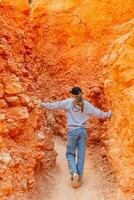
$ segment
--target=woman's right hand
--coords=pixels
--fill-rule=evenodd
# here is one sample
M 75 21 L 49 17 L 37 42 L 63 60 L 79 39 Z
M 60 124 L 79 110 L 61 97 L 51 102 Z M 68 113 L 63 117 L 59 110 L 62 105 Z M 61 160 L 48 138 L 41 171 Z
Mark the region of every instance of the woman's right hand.
M 41 102 L 42 104 L 41 100 L 39 100 L 35 99 L 34 101 L 34 105 L 37 107 L 41 108 Z

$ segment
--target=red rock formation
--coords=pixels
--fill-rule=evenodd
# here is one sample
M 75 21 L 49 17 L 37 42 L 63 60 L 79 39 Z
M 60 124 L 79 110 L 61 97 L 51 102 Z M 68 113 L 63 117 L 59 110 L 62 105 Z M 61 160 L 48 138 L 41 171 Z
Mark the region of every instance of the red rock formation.
M 34 29 L 39 37 L 38 37 L 36 42 L 38 45 L 35 51 L 35 69 L 38 68 L 37 77 L 36 79 L 38 84 L 43 79 L 45 83 L 45 87 L 41 93 L 44 93 L 46 97 L 45 101 L 60 99 L 63 99 L 69 96 L 68 92 L 72 86 L 77 85 L 82 87 L 86 98 L 92 101 L 97 106 L 106 110 L 109 109 L 104 96 L 103 86 L 103 82 L 98 81 L 102 71 L 103 71 L 103 67 L 100 61 L 107 49 L 110 42 L 114 36 L 112 30 L 115 25 L 131 18 L 133 14 L 131 10 L 134 1 L 130 1 L 122 5 L 121 1 L 106 1 L 106 0 L 99 2 L 95 0 L 91 2 L 89 1 L 71 0 L 65 1 L 61 0 L 57 1 L 50 0 L 44 1 L 38 0 L 34 0 L 32 5 L 31 20 L 33 21 Z M 56 112 L 48 112 L 47 117 L 49 117 L 49 122 L 52 126 L 55 133 L 62 135 L 65 139 L 66 135 L 65 126 L 65 118 Z M 107 128 L 105 124 L 97 120 L 93 121 L 93 125 L 89 127 L 90 136 L 90 140 L 100 140 L 100 137 L 105 138 L 104 132 Z M 36 59 L 40 64 L 36 64 Z M 45 77 L 43 76 L 45 71 Z
M 29 5 L 27 1 L 15 1 L 17 2 L 11 1 L 1 1 L 0 6 L 0 83 L 0 199 L 5 200 L 9 198 L 14 199 L 18 199 L 22 192 L 32 189 L 35 185 L 35 169 L 40 166 L 46 171 L 50 167 L 54 165 L 55 161 L 55 154 L 53 150 L 53 144 L 51 132 L 48 128 L 44 128 L 43 116 L 43 112 L 34 106 L 33 102 L 36 97 L 36 90 L 33 86 L 36 84 L 34 79 L 30 70 L 33 64 L 32 55 L 34 44 L 34 39 L 35 37 L 30 23 L 28 19 L 29 17 Z
M 132 18 L 134 14 L 132 9 L 134 4 L 133 0 L 126 1 L 116 0 L 109 1 L 107 0 L 99 1 L 95 0 L 91 1 L 85 0 L 33 0 L 31 12 L 29 21 L 29 5 L 27 0 L 1 0 L 0 5 L 0 73 L 0 149 L 0 198 L 6 199 L 9 195 L 14 199 L 18 199 L 17 192 L 20 193 L 34 187 L 35 181 L 35 171 L 40 166 L 47 168 L 53 165 L 55 160 L 55 154 L 53 150 L 52 132 L 66 137 L 65 118 L 62 112 L 45 112 L 45 119 L 43 119 L 43 112 L 33 106 L 33 100 L 38 97 L 44 101 L 51 101 L 68 97 L 68 92 L 73 85 L 78 85 L 82 87 L 86 98 L 90 100 L 98 107 L 107 110 L 110 108 L 109 103 L 105 98 L 102 74 L 105 67 L 100 61 L 109 47 L 109 45 L 115 36 L 114 34 L 113 27 Z M 107 123 L 93 119 L 89 129 L 89 139 L 96 140 L 105 139 L 106 135 Z M 120 116 L 112 119 L 113 126 L 118 129 L 122 126 L 119 119 L 124 113 L 125 107 L 121 108 L 111 92 L 116 90 L 113 85 L 113 89 L 107 89 L 110 95 L 114 115 L 120 113 Z M 114 138 L 114 134 L 108 137 L 109 143 L 109 154 L 112 159 L 113 166 L 117 169 L 122 169 L 118 176 L 123 177 L 119 179 L 125 181 L 127 187 L 130 180 L 127 172 L 122 176 L 124 161 L 122 161 L 123 166 L 119 167 L 119 157 L 114 158 L 111 152 L 115 148 L 110 143 L 111 139 Z M 117 88 L 120 101 L 124 106 L 126 101 L 121 100 L 122 94 Z M 130 77 L 126 77 L 122 74 L 119 81 L 123 75 L 128 81 Z M 119 147 L 123 147 L 120 139 Z M 125 81 L 118 83 L 123 86 Z M 128 117 L 126 121 L 131 124 Z M 43 120 L 45 120 L 45 128 L 43 125 Z M 129 144 L 125 149 L 130 149 Z M 117 75 L 114 79 L 118 80 Z
M 116 40 L 112 44 L 109 52 L 103 60 L 104 63 L 108 65 L 108 77 L 105 83 L 105 88 L 107 93 L 110 97 L 113 111 L 113 116 L 111 122 L 111 127 L 107 138 L 108 140 L 107 144 L 108 146 L 108 154 L 116 171 L 119 182 L 123 190 L 126 194 L 127 199 L 134 199 L 134 133 L 133 135 L 134 127 L 134 114 L 133 116 L 134 110 L 134 70 L 133 66 L 134 62 L 134 20 L 127 21 L 128 22 L 116 27 L 118 35 Z
M 121 0 L 111 1 L 81 1 L 76 0 L 65 1 L 61 0 L 57 1 L 50 0 L 46 1 L 35 0 L 32 5 L 31 18 L 33 22 L 34 28 L 38 36 L 37 43 L 38 45 L 36 51 L 37 60 L 41 63 L 39 74 L 37 72 L 37 82 L 44 79 L 45 85 L 45 90 L 42 89 L 47 97 L 45 101 L 61 99 L 68 97 L 68 90 L 74 85 L 78 85 L 82 87 L 85 94 L 85 97 L 92 101 L 93 104 L 104 110 L 108 110 L 110 107 L 110 97 L 105 98 L 102 75 L 107 67 L 102 65 L 100 61 L 108 48 L 110 43 L 116 36 L 114 29 L 114 26 L 131 19 L 134 15 L 132 9 L 134 5 L 133 1 L 122 2 Z M 93 123 L 90 124 L 89 131 L 89 141 L 93 140 L 93 141 L 102 139 L 104 141 L 107 135 L 108 122 L 99 121 L 93 119 Z M 64 137 L 66 136 L 65 125 L 65 120 L 61 113 L 53 112 L 52 113 L 48 112 L 47 115 L 49 123 L 55 133 L 62 135 Z M 113 167 L 117 170 L 121 169 L 121 172 L 117 174 L 117 177 L 123 173 L 123 169 L 126 165 L 123 161 L 122 169 L 117 166 L 117 161 L 119 166 L 120 159 L 118 154 L 114 161 L 115 154 L 112 158 Z M 129 187 L 130 180 L 132 171 L 126 169 L 131 172 L 128 177 L 128 174 L 121 176 L 126 177 L 119 180 L 124 180 L 126 184 L 125 188 Z M 113 113 L 118 113 L 122 108 L 122 107 L 118 110 L 120 103 L 111 97 L 112 101 L 117 103 L 117 109 L 116 105 L 112 106 Z M 120 145 L 117 141 L 116 145 L 120 146 L 118 150 L 123 146 L 120 138 Z M 111 134 L 109 144 L 114 136 L 111 130 L 109 134 Z M 124 112 L 123 109 L 118 119 L 121 119 Z M 120 130 L 120 120 L 118 120 L 118 130 Z M 112 123 L 113 128 L 115 128 L 114 123 L 116 124 L 115 119 Z M 110 155 L 112 150 L 113 146 L 108 150 Z M 43 71 L 45 71 L 45 76 L 44 78 Z M 37 69 L 36 63 L 34 68 Z M 126 127 L 128 127 L 126 121 Z M 129 178 L 129 181 L 125 181 Z M 117 75 L 116 79 L 118 79 Z M 130 163 L 130 159 L 128 166 Z

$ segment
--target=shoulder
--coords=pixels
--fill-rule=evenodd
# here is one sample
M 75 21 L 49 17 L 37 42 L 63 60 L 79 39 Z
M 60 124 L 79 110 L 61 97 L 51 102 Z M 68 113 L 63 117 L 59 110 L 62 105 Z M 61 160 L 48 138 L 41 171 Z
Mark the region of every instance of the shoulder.
M 84 104 L 88 106 L 88 105 L 92 105 L 91 104 L 89 101 L 85 100 L 84 99 Z
M 66 98 L 68 99 L 63 100 L 69 103 L 73 101 L 75 99 L 71 98 Z
M 66 105 L 70 104 L 73 100 L 73 98 L 68 98 L 60 101 L 62 102 L 61 103 Z
M 84 100 L 84 104 L 86 108 L 91 108 L 92 107 L 92 103 L 88 102 L 90 101 Z

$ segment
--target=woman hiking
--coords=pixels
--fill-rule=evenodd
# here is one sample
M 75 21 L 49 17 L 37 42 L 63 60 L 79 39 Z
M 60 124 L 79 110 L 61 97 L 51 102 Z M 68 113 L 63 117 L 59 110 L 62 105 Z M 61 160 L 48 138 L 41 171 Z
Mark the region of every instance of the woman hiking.
M 100 118 L 107 119 L 112 115 L 111 111 L 107 112 L 104 112 L 99 109 L 95 107 L 89 102 L 87 100 L 83 99 L 81 87 L 73 87 L 71 91 L 69 92 L 72 94 L 72 98 L 68 98 L 64 100 L 54 102 L 50 103 L 38 103 L 38 106 L 47 109 L 63 109 L 66 111 L 67 121 L 67 140 L 66 157 L 68 161 L 68 164 L 71 177 L 72 183 L 73 188 L 78 188 L 82 183 L 83 171 L 85 156 L 85 151 L 87 135 L 87 122 L 91 115 Z M 77 151 L 77 164 L 76 161 L 76 149 Z

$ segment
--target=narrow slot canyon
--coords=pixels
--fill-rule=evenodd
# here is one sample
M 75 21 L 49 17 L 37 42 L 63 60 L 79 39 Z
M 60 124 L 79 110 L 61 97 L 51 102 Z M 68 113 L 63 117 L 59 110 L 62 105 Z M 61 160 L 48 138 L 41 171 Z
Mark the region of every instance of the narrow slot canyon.
M 129 0 L 126 2 L 119 0 L 55 0 L 35 0 L 31 1 L 25 0 L 0 0 L 0 7 L 0 122 L 0 200 L 75 200 L 134 200 L 134 133 L 134 70 L 133 66 L 134 60 L 134 0 Z M 86 151 L 86 158 L 84 170 L 84 182 L 82 187 L 74 190 L 71 186 L 67 162 L 65 157 L 67 133 L 65 112 L 62 110 L 48 110 L 42 109 L 36 106 L 36 101 L 49 102 L 65 99 L 70 97 L 69 91 L 74 86 L 78 86 L 82 88 L 84 94 L 84 98 L 100 109 L 104 111 L 112 110 L 112 118 L 103 120 L 92 117 L 89 122 L 87 131 L 88 135 Z

